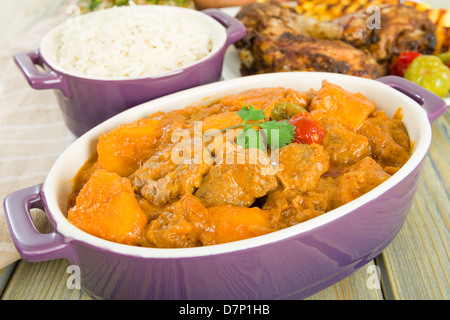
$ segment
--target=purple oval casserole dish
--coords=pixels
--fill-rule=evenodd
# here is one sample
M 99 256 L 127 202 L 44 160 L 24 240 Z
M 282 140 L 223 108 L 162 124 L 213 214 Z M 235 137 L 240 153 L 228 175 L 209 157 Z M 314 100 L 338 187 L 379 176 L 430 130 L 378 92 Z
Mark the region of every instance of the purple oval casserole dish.
M 67 126 L 76 136 L 80 136 L 87 131 L 103 121 L 127 109 L 152 99 L 185 89 L 213 82 L 220 80 L 225 53 L 230 45 L 244 36 L 246 32 L 245 26 L 238 20 L 216 9 L 209 9 L 200 11 L 174 6 L 154 6 L 144 5 L 137 8 L 141 14 L 147 10 L 151 12 L 159 12 L 175 18 L 183 18 L 199 25 L 207 32 L 213 42 L 211 51 L 208 55 L 188 66 L 170 71 L 142 77 L 125 79 L 101 77 L 86 76 L 64 70 L 59 67 L 56 53 L 63 30 L 68 26 L 65 22 L 50 31 L 43 39 L 38 50 L 17 53 L 14 57 L 16 63 L 26 78 L 30 86 L 35 89 L 55 89 L 55 93 L 65 121 Z M 118 7 L 122 10 L 129 10 L 133 7 Z M 41 67 L 46 70 L 42 72 L 37 66 Z M 87 15 L 97 14 L 99 12 L 92 12 Z
M 78 139 L 57 159 L 43 183 L 8 195 L 4 202 L 6 215 L 15 244 L 22 257 L 30 262 L 64 258 L 80 267 L 82 288 L 94 297 L 105 299 L 299 299 L 307 297 L 345 278 L 372 260 L 390 243 L 400 230 L 411 206 L 431 140 L 431 122 L 445 112 L 447 107 L 443 100 L 409 81 L 396 77 L 385 77 L 378 81 L 327 73 L 290 72 L 245 77 L 206 85 L 169 95 L 146 103 L 115 116 L 94 128 Z M 100 134 L 124 123 L 130 122 L 159 110 L 171 110 L 200 102 L 204 104 L 225 95 L 253 88 L 282 86 L 302 91 L 319 88 L 324 79 L 353 92 L 359 91 L 372 100 L 391 117 L 399 107 L 403 109 L 403 120 L 414 143 L 414 151 L 407 163 L 388 180 L 358 199 L 325 214 L 292 227 L 254 238 L 212 246 L 182 249 L 165 249 L 143 248 L 118 244 L 94 237 L 78 229 L 67 221 L 65 214 L 74 175 L 95 150 L 96 141 Z M 36 232 L 29 215 L 29 209 L 36 206 L 44 208 L 55 230 L 47 235 Z

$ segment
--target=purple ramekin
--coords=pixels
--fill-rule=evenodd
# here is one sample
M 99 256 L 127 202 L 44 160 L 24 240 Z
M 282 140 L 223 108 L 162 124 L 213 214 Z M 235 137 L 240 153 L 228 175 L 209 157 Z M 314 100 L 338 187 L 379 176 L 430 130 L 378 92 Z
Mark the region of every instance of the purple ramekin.
M 23 258 L 29 261 L 40 261 L 65 258 L 80 268 L 82 287 L 93 297 L 105 299 L 299 299 L 307 297 L 345 278 L 375 258 L 390 243 L 400 230 L 411 206 L 431 140 L 431 122 L 444 113 L 447 107 L 443 100 L 430 92 L 404 79 L 397 77 L 385 77 L 377 81 L 330 73 L 289 72 L 245 77 L 206 85 L 162 97 L 126 111 L 100 124 L 75 141 L 56 161 L 43 183 L 8 195 L 4 202 L 5 213 L 15 245 Z M 149 115 L 159 110 L 171 110 L 197 103 L 205 104 L 225 95 L 253 88 L 282 86 L 302 91 L 320 88 L 324 79 L 353 92 L 359 91 L 373 101 L 391 117 L 399 107 L 403 109 L 403 120 L 415 145 L 411 157 L 403 167 L 385 182 L 361 197 L 330 212 L 289 228 L 254 238 L 206 247 L 179 249 L 144 248 L 113 243 L 90 235 L 78 229 L 66 220 L 67 200 L 72 188 L 73 177 L 85 161 L 93 154 L 98 136 L 118 126 Z M 42 207 L 55 230 L 47 234 L 40 234 L 34 227 L 28 211 L 34 207 Z
M 67 126 L 76 136 L 80 136 L 101 122 L 127 109 L 150 100 L 178 91 L 220 80 L 225 53 L 230 45 L 244 36 L 246 32 L 245 26 L 238 20 L 216 9 L 210 9 L 199 11 L 173 6 L 154 6 L 144 5 L 139 8 L 140 12 L 147 10 L 165 13 L 174 17 L 183 17 L 204 27 L 213 40 L 213 48 L 210 54 L 195 63 L 183 68 L 167 72 L 140 78 L 120 79 L 83 76 L 68 72 L 58 67 L 56 56 L 56 52 L 61 33 L 67 27 L 64 23 L 53 29 L 43 39 L 39 49 L 15 54 L 14 58 L 16 63 L 25 76 L 30 86 L 35 89 L 55 89 L 56 96 Z M 121 11 L 133 8 L 120 6 Z M 43 67 L 45 71 L 41 71 L 37 66 Z M 93 12 L 88 15 L 97 14 Z

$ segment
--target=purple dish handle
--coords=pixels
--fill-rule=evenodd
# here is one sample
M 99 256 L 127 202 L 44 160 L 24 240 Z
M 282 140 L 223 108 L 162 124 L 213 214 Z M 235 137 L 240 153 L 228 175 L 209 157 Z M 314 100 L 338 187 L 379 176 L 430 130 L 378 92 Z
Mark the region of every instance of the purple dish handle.
M 225 44 L 225 48 L 237 41 L 241 39 L 246 33 L 246 29 L 244 25 L 240 21 L 221 11 L 217 9 L 206 9 L 201 11 L 208 15 L 217 21 L 221 24 L 226 28 L 227 35 L 227 39 Z
M 438 118 L 445 113 L 448 107 L 445 101 L 440 97 L 426 89 L 408 80 L 401 77 L 395 76 L 385 76 L 376 80 L 388 85 L 393 88 L 397 90 L 411 98 L 424 108 L 423 109 L 427 112 L 430 123 L 434 121 Z
M 45 207 L 41 190 L 42 185 L 37 185 L 11 193 L 4 199 L 4 209 L 7 222 L 10 229 L 11 235 L 15 245 L 22 258 L 31 262 L 37 262 L 62 258 L 67 258 L 68 256 L 69 243 L 60 234 L 53 231 L 49 233 L 41 233 L 35 227 L 30 214 L 30 210 L 34 208 L 41 208 L 45 210 Z
M 14 55 L 15 62 L 26 78 L 29 84 L 32 88 L 40 90 L 49 89 L 57 89 L 61 90 L 66 97 L 70 97 L 70 93 L 66 83 L 63 77 L 51 71 L 45 72 L 38 69 L 37 66 L 43 66 L 39 50 L 21 52 Z

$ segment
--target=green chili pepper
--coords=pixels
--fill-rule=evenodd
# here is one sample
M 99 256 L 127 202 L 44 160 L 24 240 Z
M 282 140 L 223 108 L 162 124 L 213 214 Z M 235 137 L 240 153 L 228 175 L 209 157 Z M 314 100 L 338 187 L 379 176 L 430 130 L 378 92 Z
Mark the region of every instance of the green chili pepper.
M 442 97 L 448 94 L 450 89 L 450 69 L 444 64 L 440 58 L 430 55 L 423 55 L 414 59 L 408 67 L 405 73 L 404 77 L 409 80 L 418 84 L 432 92 Z
M 290 102 L 280 102 L 275 105 L 272 110 L 270 118 L 277 121 L 285 119 L 289 119 L 293 117 L 295 115 L 306 111 L 306 109 L 294 103 Z
M 443 61 L 443 63 L 447 65 L 450 61 L 450 51 L 447 52 L 438 54 L 435 55 L 438 57 Z

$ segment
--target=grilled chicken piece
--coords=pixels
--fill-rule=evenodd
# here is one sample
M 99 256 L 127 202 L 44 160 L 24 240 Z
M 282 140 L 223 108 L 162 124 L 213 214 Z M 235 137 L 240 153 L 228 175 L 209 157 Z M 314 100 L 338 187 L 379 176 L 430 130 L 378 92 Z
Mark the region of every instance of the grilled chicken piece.
M 405 51 L 413 51 L 420 52 L 424 54 L 431 54 L 434 50 L 436 45 L 435 26 L 429 19 L 426 14 L 410 6 L 400 4 L 396 5 L 384 5 L 379 7 L 380 18 L 378 27 L 374 25 L 376 14 L 375 12 L 363 10 L 358 11 L 353 14 L 348 14 L 328 22 L 334 26 L 333 33 L 329 35 L 328 39 L 339 39 L 351 44 L 359 49 L 368 51 L 376 57 L 379 63 L 386 66 L 395 57 L 399 54 Z M 336 33 L 336 26 L 340 30 Z
M 266 36 L 281 36 L 283 33 L 288 32 L 294 34 L 301 34 L 307 36 L 306 32 L 308 32 L 309 27 L 304 29 L 302 27 L 302 23 L 309 20 L 308 26 L 317 20 L 298 15 L 294 10 L 283 6 L 277 2 L 263 2 L 261 3 L 256 3 L 245 6 L 243 6 L 236 16 L 246 27 L 247 31 L 247 35 L 239 42 L 245 42 L 253 37 L 255 32 L 260 33 Z
M 241 74 L 245 75 L 274 72 L 293 71 L 314 71 L 331 72 L 351 75 L 375 79 L 381 76 L 383 71 L 373 57 L 354 47 L 341 41 L 334 40 L 312 39 L 286 32 L 279 37 L 266 37 L 259 35 L 254 38 L 251 48 L 243 48 L 239 53 L 242 62 L 241 67 Z
M 318 21 L 310 17 L 299 15 L 294 10 L 287 8 L 276 2 L 265 2 L 244 6 L 236 16 L 247 28 L 247 34 L 243 39 L 236 43 L 236 47 L 241 50 L 239 54 L 244 66 L 241 71 L 245 74 L 279 71 L 280 67 L 276 67 L 258 70 L 267 64 L 269 58 L 265 53 L 273 56 L 274 46 L 281 44 L 280 48 L 275 55 L 277 62 L 285 55 L 293 58 L 286 60 L 285 70 L 304 70 L 327 71 L 352 74 L 375 78 L 386 73 L 388 65 L 396 55 L 404 51 L 416 51 L 426 54 L 433 52 L 436 43 L 435 34 L 435 27 L 425 14 L 410 6 L 398 5 L 384 5 L 379 7 L 379 27 L 371 24 L 377 16 L 375 12 L 363 10 L 358 11 L 327 22 Z M 336 62 L 341 65 L 345 64 L 352 65 L 352 69 L 333 66 Z M 320 48 L 316 60 L 310 57 L 316 48 Z M 352 52 L 351 47 L 335 41 L 343 41 L 361 53 Z M 308 63 L 302 62 L 305 52 L 309 54 L 303 60 L 314 62 Z M 266 62 L 258 62 L 263 56 Z M 287 32 L 295 37 L 285 36 Z M 298 50 L 298 45 L 302 45 L 302 50 Z M 298 62 L 293 65 L 288 64 L 294 61 Z M 309 51 L 306 46 L 312 46 Z M 379 75 L 375 70 L 381 70 Z M 296 46 L 293 42 L 299 42 Z

